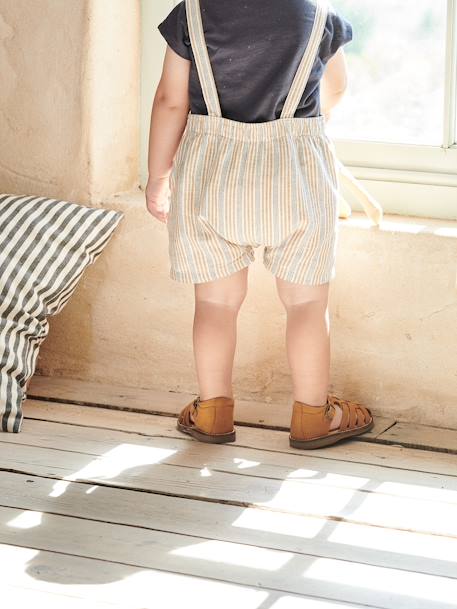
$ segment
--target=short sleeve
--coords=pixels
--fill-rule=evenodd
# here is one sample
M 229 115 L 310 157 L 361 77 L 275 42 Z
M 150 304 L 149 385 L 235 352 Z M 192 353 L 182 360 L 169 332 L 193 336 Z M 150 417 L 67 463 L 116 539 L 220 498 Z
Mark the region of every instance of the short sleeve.
M 166 41 L 169 46 L 178 54 L 182 57 L 189 60 L 191 59 L 190 47 L 191 45 L 187 25 L 187 21 L 185 5 L 185 1 L 184 0 L 175 6 L 163 21 L 157 26 L 159 31 Z
M 338 13 L 330 3 L 324 32 L 319 51 L 319 55 L 323 63 L 326 63 L 338 50 L 342 46 L 352 40 L 353 36 L 352 24 Z

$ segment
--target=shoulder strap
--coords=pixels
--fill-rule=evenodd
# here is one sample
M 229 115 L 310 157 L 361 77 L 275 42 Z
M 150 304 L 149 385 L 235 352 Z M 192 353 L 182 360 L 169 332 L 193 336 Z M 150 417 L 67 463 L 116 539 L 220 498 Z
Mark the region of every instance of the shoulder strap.
M 207 108 L 208 115 L 222 117 L 221 112 L 218 94 L 204 36 L 199 0 L 185 0 L 187 21 L 189 34 L 191 45 L 195 60 L 200 83 Z
M 299 104 L 310 75 L 323 35 L 325 27 L 328 11 L 327 0 L 316 0 L 316 8 L 313 26 L 311 35 L 299 66 L 296 73 L 281 113 L 281 118 L 293 118 Z

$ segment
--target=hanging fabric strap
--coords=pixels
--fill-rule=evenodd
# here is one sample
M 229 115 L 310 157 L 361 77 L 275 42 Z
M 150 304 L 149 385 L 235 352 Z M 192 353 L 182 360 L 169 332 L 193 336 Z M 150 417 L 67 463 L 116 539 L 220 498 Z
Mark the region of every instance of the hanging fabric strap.
M 189 35 L 202 91 L 207 108 L 208 115 L 222 117 L 220 106 L 219 99 L 213 73 L 205 40 L 201 15 L 199 0 L 186 0 L 186 12 Z
M 293 118 L 299 104 L 309 78 L 323 36 L 328 12 L 328 5 L 326 0 L 316 0 L 316 9 L 312 31 L 304 53 L 290 89 L 281 113 L 281 118 Z

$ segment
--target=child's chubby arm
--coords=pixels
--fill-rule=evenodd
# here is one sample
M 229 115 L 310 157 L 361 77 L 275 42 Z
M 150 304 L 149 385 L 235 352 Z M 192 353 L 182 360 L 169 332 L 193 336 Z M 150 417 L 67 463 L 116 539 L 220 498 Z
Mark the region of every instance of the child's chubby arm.
M 347 88 L 347 67 L 345 53 L 343 47 L 340 47 L 336 53 L 328 60 L 321 81 L 320 97 L 321 101 L 321 111 L 327 121 L 330 117 L 330 111 L 342 98 Z
M 178 54 L 167 44 L 163 65 L 161 78 L 157 87 L 152 107 L 149 137 L 148 162 L 148 169 L 149 175 L 145 191 L 147 210 L 160 221 L 166 223 L 168 215 L 169 176 L 172 168 L 173 160 L 186 124 L 190 106 L 188 89 L 190 68 L 191 62 Z

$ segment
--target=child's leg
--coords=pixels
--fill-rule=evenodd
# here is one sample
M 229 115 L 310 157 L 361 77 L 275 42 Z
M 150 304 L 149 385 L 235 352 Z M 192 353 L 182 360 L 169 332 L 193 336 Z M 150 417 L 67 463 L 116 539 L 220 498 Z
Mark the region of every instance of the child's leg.
M 329 319 L 328 312 L 328 297 L 329 283 L 311 286 L 288 282 L 276 277 L 278 295 L 287 312 L 286 343 L 288 361 L 292 375 L 294 399 L 313 406 L 326 404 L 329 381 L 330 351 Z M 342 409 L 336 406 L 337 412 L 333 418 L 330 429 L 338 427 L 341 420 Z
M 232 375 L 233 363 L 236 346 L 237 324 L 238 313 L 247 293 L 248 266 L 235 273 L 221 279 L 209 282 L 195 284 L 195 310 L 193 330 L 193 339 L 194 353 L 199 390 L 199 394 L 202 400 L 220 396 L 233 397 L 232 388 Z

